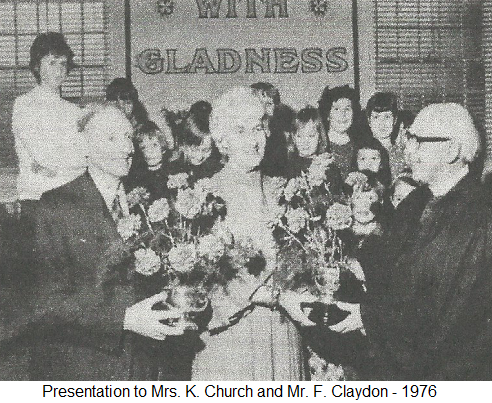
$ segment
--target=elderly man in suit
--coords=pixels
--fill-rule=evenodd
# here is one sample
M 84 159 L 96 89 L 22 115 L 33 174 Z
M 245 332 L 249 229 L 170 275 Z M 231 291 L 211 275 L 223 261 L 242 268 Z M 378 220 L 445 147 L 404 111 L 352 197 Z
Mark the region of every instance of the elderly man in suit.
M 374 270 L 366 266 L 368 300 L 359 305 L 338 304 L 352 313 L 346 320 L 332 327 L 333 331 L 346 332 L 364 328 L 378 359 L 375 373 L 379 379 L 412 380 L 492 380 L 492 209 L 479 181 L 470 171 L 469 167 L 476 159 L 480 149 L 480 139 L 469 112 L 459 104 L 448 103 L 428 105 L 418 114 L 408 133 L 408 154 L 414 179 L 426 185 L 432 194 L 420 217 L 407 225 L 407 231 L 398 230 L 398 248 L 377 261 L 379 267 Z M 386 237 L 388 247 L 395 244 L 391 230 Z
M 45 193 L 40 200 L 36 218 L 36 236 L 39 265 L 31 269 L 36 277 L 36 288 L 31 292 L 29 308 L 24 314 L 23 321 L 33 339 L 30 377 L 34 380 L 123 380 L 139 378 L 133 371 L 134 365 L 129 339 L 132 333 L 158 340 L 182 333 L 183 328 L 164 325 L 160 321 L 171 316 L 174 312 L 153 310 L 152 306 L 166 298 L 160 293 L 135 304 L 132 286 L 125 270 L 119 270 L 109 264 L 111 251 L 123 242 L 117 231 L 116 221 L 128 212 L 124 190 L 121 186 L 121 178 L 128 174 L 133 150 L 131 138 L 132 126 L 120 110 L 107 105 L 94 115 L 85 129 L 89 146 L 89 171 L 63 186 Z
M 408 133 L 408 156 L 414 179 L 425 185 L 431 196 L 421 197 L 417 192 L 414 204 L 409 195 L 408 214 L 384 235 L 376 252 L 360 260 L 366 274 L 367 299 L 360 304 L 338 303 L 339 308 L 350 311 L 348 318 L 328 329 L 339 333 L 360 332 L 366 333 L 375 360 L 366 373 L 359 376 L 380 380 L 492 380 L 492 207 L 478 179 L 470 171 L 469 167 L 477 158 L 480 148 L 480 138 L 469 112 L 460 105 L 451 103 L 429 105 L 418 114 Z M 279 298 L 287 310 L 299 315 L 299 306 Z M 427 201 L 424 208 L 422 200 Z

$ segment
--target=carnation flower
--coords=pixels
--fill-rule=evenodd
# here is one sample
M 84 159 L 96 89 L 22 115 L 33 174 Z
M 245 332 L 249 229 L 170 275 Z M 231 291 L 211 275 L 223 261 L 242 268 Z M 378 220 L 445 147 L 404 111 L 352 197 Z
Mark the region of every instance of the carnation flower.
M 301 230 L 306 227 L 306 222 L 309 217 L 306 211 L 300 207 L 296 209 L 291 209 L 284 215 L 287 219 L 287 224 L 289 228 L 293 233 L 297 233 Z
M 128 239 L 137 233 L 137 232 L 141 227 L 141 220 L 139 215 L 135 214 L 130 214 L 130 215 L 122 218 L 118 220 L 117 229 L 118 232 L 124 241 Z
M 276 205 L 270 208 L 269 208 L 267 213 L 269 218 L 268 223 L 269 227 L 273 227 L 279 224 L 283 216 L 285 215 L 286 211 L 286 206 L 282 205 Z
M 194 192 L 192 189 L 189 188 L 185 189 L 180 189 L 178 192 L 175 204 L 175 208 L 177 212 L 186 218 L 191 219 L 198 215 L 202 209 L 204 201 L 201 192 Z
M 333 157 L 328 153 L 324 153 L 314 157 L 312 162 L 308 170 L 307 177 L 309 184 L 314 187 L 320 186 L 327 180 L 326 171 L 329 165 L 333 163 Z
M 175 189 L 184 188 L 188 186 L 188 176 L 190 176 L 186 173 L 177 173 L 179 174 L 169 175 L 168 179 L 167 186 L 170 189 Z
M 286 200 L 287 201 L 291 201 L 294 196 L 300 191 L 300 188 L 298 178 L 291 178 L 287 184 L 284 189 L 284 196 Z
M 287 182 L 285 178 L 279 177 L 264 177 L 264 191 L 268 192 L 268 196 L 272 198 L 268 200 L 272 200 L 278 202 L 282 195 Z
M 168 200 L 163 198 L 157 200 L 149 207 L 148 212 L 148 217 L 150 222 L 158 222 L 162 221 L 168 217 L 170 210 Z
M 332 363 L 328 363 L 325 376 L 325 380 L 330 381 L 334 381 L 345 380 L 345 376 L 344 371 L 341 365 L 336 366 L 336 365 Z
M 211 234 L 202 237 L 199 241 L 197 249 L 199 254 L 205 256 L 211 260 L 217 260 L 223 255 L 225 247 L 223 240 L 215 234 Z
M 199 200 L 202 205 L 206 203 L 207 197 L 209 194 L 209 192 L 203 188 L 196 188 L 196 186 L 193 190 L 193 192 L 195 196 L 196 199 Z
M 325 223 L 326 225 L 334 230 L 341 230 L 346 229 L 350 227 L 352 223 L 352 211 L 350 206 L 339 203 L 335 203 L 327 209 Z
M 350 172 L 345 181 L 345 183 L 351 187 L 354 187 L 358 189 L 362 189 L 366 184 L 368 180 L 367 176 L 361 172 L 355 171 L 354 172 Z
M 314 164 L 314 160 L 308 170 L 307 177 L 309 184 L 313 187 L 321 186 L 327 179 L 326 173 L 326 169 L 327 168 L 322 165 Z
M 135 187 L 131 192 L 127 194 L 127 201 L 128 205 L 130 208 L 136 205 L 141 204 L 148 200 L 150 196 L 150 195 L 147 190 L 143 187 Z
M 234 237 L 229 229 L 226 224 L 225 225 L 223 221 L 218 223 L 214 226 L 214 232 L 217 237 L 226 245 L 229 245 L 233 243 L 234 239 Z
M 332 154 L 328 153 L 323 153 L 315 156 L 314 155 L 313 162 L 314 164 L 323 166 L 326 168 L 330 165 L 334 163 L 334 159 Z
M 134 252 L 135 260 L 135 271 L 145 276 L 149 276 L 154 274 L 158 272 L 161 265 L 161 261 L 159 256 L 151 249 L 140 249 Z
M 168 254 L 168 259 L 170 264 L 172 268 L 178 272 L 188 272 L 192 270 L 196 260 L 196 252 L 194 244 L 178 244 L 171 249 Z
M 310 368 L 311 376 L 311 380 L 324 381 L 338 381 L 345 380 L 345 374 L 342 366 L 337 366 L 332 363 L 327 364 L 325 360 L 317 355 L 316 353 L 312 352 L 308 362 Z

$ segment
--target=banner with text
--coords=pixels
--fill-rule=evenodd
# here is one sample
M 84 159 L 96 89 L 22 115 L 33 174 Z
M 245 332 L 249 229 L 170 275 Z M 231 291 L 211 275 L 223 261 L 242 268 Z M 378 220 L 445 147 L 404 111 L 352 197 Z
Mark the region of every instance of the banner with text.
M 325 85 L 354 84 L 353 30 L 352 21 L 352 1 L 346 0 L 131 0 L 131 20 L 132 78 L 144 103 L 152 113 L 164 107 L 175 110 L 188 108 L 193 102 L 202 99 L 210 101 L 227 89 L 239 85 L 248 85 L 260 81 L 272 83 L 279 88 L 283 102 L 297 108 L 310 104 L 315 105 Z

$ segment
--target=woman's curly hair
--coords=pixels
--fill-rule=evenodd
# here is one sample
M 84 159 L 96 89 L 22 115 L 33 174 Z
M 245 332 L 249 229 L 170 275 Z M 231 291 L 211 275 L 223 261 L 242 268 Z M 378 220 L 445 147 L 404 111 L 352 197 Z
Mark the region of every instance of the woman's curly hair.
M 258 117 L 259 122 L 265 112 L 259 99 L 253 93 L 252 88 L 242 87 L 236 87 L 227 91 L 214 101 L 212 105 L 212 111 L 210 117 L 210 131 L 213 139 L 217 147 L 221 154 L 227 155 L 230 144 L 238 134 L 238 132 L 247 120 Z

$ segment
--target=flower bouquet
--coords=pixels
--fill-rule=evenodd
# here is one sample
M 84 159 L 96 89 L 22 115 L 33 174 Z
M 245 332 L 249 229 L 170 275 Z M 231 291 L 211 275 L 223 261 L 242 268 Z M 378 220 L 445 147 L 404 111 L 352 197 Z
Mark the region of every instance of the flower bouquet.
M 164 303 L 159 304 L 155 309 L 176 308 L 182 312 L 181 320 L 189 330 L 204 329 L 210 319 L 209 294 L 217 287 L 225 286 L 233 279 L 244 274 L 257 274 L 265 268 L 265 260 L 261 252 L 250 243 L 237 241 L 220 223 L 225 214 L 225 207 L 223 201 L 214 195 L 208 179 L 201 179 L 192 187 L 180 184 L 174 201 L 163 198 L 150 203 L 147 192 L 142 188 L 136 188 L 128 196 L 129 205 L 136 212 L 118 222 L 118 229 L 132 253 L 136 283 L 144 284 L 143 289 L 148 295 L 165 289 L 167 297 Z M 176 184 L 184 181 L 175 179 Z
M 279 256 L 279 280 L 284 288 L 299 290 L 303 289 L 317 296 L 324 305 L 332 305 L 336 300 L 350 302 L 360 297 L 361 283 L 357 281 L 352 269 L 352 260 L 348 259 L 346 251 L 352 238 L 350 231 L 353 221 L 350 199 L 344 196 L 336 196 L 331 193 L 326 175 L 327 166 L 332 162 L 328 154 L 323 154 L 314 159 L 307 172 L 290 180 L 284 188 L 283 197 L 285 209 L 283 214 L 279 215 L 274 222 L 275 232 L 281 246 Z
M 347 353 L 342 345 L 354 346 L 352 342 L 346 341 L 355 337 L 337 334 L 329 330 L 329 326 L 341 322 L 349 313 L 338 308 L 335 302 L 359 302 L 364 294 L 363 273 L 356 260 L 349 258 L 350 242 L 353 238 L 351 231 L 353 216 L 350 197 L 332 195 L 323 175 L 326 167 L 320 168 L 321 161 L 314 161 L 308 172 L 290 180 L 284 190 L 285 213 L 275 221 L 276 233 L 281 245 L 278 266 L 278 280 L 283 288 L 301 292 L 307 292 L 318 297 L 316 302 L 304 305 L 303 309 L 308 316 L 317 326 L 304 328 L 302 332 L 310 352 L 309 362 L 313 379 L 326 380 L 344 380 L 347 376 L 344 371 L 345 363 L 351 363 L 352 352 Z

